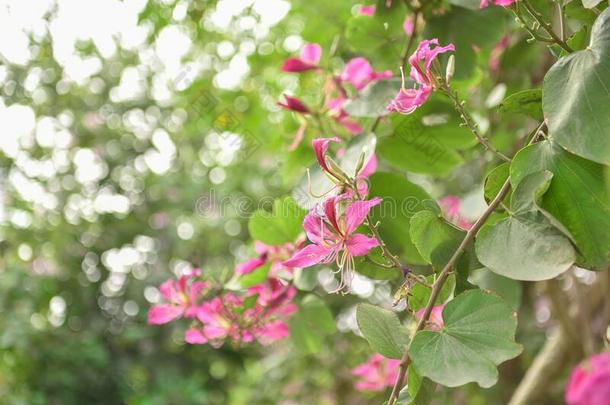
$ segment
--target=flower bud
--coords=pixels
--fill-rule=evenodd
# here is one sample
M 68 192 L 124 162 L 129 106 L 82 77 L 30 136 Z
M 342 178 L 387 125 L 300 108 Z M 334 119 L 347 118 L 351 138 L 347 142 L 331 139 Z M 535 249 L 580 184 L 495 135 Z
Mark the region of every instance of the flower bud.
M 455 68 L 455 58 L 453 54 L 449 56 L 448 62 L 446 67 L 445 78 L 446 82 L 449 84 L 454 74 Z

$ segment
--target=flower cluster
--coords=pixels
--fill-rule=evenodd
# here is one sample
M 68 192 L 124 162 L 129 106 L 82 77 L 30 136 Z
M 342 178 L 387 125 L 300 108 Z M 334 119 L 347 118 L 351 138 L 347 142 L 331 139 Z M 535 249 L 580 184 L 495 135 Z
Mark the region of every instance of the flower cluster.
M 573 369 L 566 388 L 565 397 L 567 405 L 610 405 L 610 353 L 606 352 L 594 355 Z

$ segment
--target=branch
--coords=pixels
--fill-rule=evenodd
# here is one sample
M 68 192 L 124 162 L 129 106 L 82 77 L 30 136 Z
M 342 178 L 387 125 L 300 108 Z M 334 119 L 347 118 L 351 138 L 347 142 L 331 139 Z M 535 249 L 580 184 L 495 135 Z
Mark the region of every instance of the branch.
M 524 0 L 521 2 L 531 16 L 535 19 L 538 24 L 550 37 L 550 39 L 561 47 L 567 52 L 571 53 L 575 51 L 561 38 L 556 35 L 550 23 L 543 20 L 542 15 L 537 11 L 529 4 L 528 0 Z M 526 28 L 534 38 L 548 43 L 548 39 L 541 39 L 538 34 L 527 25 L 522 16 L 518 15 L 519 19 L 525 24 Z M 517 10 L 518 5 L 515 5 L 514 10 Z M 562 31 L 563 33 L 563 26 Z

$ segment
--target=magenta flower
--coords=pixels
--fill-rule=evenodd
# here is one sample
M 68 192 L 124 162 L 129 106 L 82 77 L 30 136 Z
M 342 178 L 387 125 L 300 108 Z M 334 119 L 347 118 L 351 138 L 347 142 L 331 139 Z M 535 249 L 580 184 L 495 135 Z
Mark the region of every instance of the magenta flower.
M 323 204 L 322 214 L 315 207 L 306 216 L 303 223 L 304 229 L 311 244 L 298 251 L 288 260 L 283 263 L 288 267 L 308 267 L 320 263 L 328 263 L 335 261 L 341 274 L 341 282 L 338 291 L 349 285 L 353 276 L 354 264 L 353 258 L 357 256 L 363 256 L 369 253 L 371 249 L 379 246 L 379 240 L 360 233 L 355 233 L 357 228 L 363 223 L 371 208 L 377 205 L 382 201 L 379 197 L 366 201 L 360 201 L 346 202 L 344 196 L 334 196 L 328 198 Z
M 264 283 L 250 288 L 244 298 L 231 293 L 227 293 L 201 304 L 197 310 L 197 319 L 200 324 L 189 329 L 185 335 L 185 340 L 191 344 L 210 344 L 215 347 L 220 347 L 227 338 L 238 344 L 251 342 L 255 340 L 265 345 L 284 338 L 290 334 L 286 322 L 296 310 L 296 306 L 291 302 L 296 293 L 296 289 L 291 286 L 282 284 L 278 279 L 271 279 Z M 253 306 L 244 310 L 244 306 L 248 297 L 257 297 Z
M 200 274 L 200 270 L 196 270 L 190 275 L 181 276 L 178 280 L 170 279 L 161 284 L 159 288 L 161 295 L 167 303 L 155 305 L 151 307 L 148 313 L 148 324 L 164 324 L 179 318 L 183 316 L 187 318 L 191 318 L 195 317 L 197 310 L 197 301 L 202 291 L 208 287 L 208 283 L 201 281 L 190 282 L 192 279 Z
M 307 114 L 311 111 L 298 99 L 284 94 L 285 102 L 279 102 L 276 104 L 284 108 L 298 113 Z
M 498 6 L 506 7 L 512 5 L 510 4 L 516 3 L 517 0 L 492 0 L 492 3 Z M 480 9 L 487 8 L 489 5 L 489 0 L 481 0 L 480 5 Z
M 315 70 L 319 69 L 319 60 L 320 60 L 322 51 L 320 45 L 313 43 L 304 45 L 298 58 L 294 57 L 287 58 L 282 67 L 282 72 L 299 73 L 311 70 Z
M 330 138 L 317 138 L 312 141 L 312 145 L 317 159 L 320 166 L 324 171 L 332 175 L 332 172 L 328 166 L 326 162 L 326 153 L 328 149 L 330 142 L 334 142 L 338 143 L 341 140 L 337 137 Z
M 610 353 L 604 352 L 593 356 L 574 368 L 569 378 L 565 393 L 565 400 L 568 405 L 610 405 Z
M 275 246 L 266 245 L 259 241 L 255 241 L 255 250 L 259 256 L 237 265 L 234 271 L 239 275 L 248 274 L 265 265 L 270 263 L 270 268 L 268 277 L 277 278 L 282 270 L 292 271 L 292 268 L 287 268 L 282 265 L 283 261 L 291 257 L 298 248 L 303 244 L 303 240 L 300 238 L 294 243 L 287 243 L 280 245 L 273 245 Z
M 373 16 L 376 10 L 376 6 L 374 5 L 361 5 L 358 10 L 358 15 L 365 16 Z
M 339 77 L 340 81 L 349 82 L 356 90 L 360 91 L 370 83 L 374 81 L 392 77 L 392 71 L 375 72 L 369 62 L 364 57 L 358 57 L 350 60 L 345 66 L 343 71 Z
M 363 128 L 356 122 L 349 119 L 349 115 L 343 108 L 346 99 L 342 96 L 336 98 L 328 100 L 326 104 L 330 114 L 336 122 L 342 126 L 348 131 L 354 135 L 363 132 Z
M 352 375 L 356 376 L 361 378 L 355 384 L 355 388 L 360 391 L 380 391 L 393 386 L 398 376 L 400 360 L 386 358 L 379 354 L 374 354 L 365 362 L 352 370 Z
M 405 88 L 404 72 L 401 67 L 402 83 L 401 88 L 397 95 L 387 107 L 387 110 L 404 114 L 410 114 L 427 100 L 434 87 L 434 80 L 430 71 L 430 67 L 439 54 L 455 50 L 454 44 L 450 44 L 446 46 L 439 46 L 437 39 L 422 41 L 414 53 L 409 59 L 409 64 L 411 65 L 410 76 L 417 84 L 418 88 L 408 89 Z
M 426 329 L 433 331 L 440 331 L 444 326 L 444 321 L 442 316 L 442 312 L 444 308 L 444 303 L 443 305 L 433 306 L 430 316 L 426 324 Z M 420 320 L 423 316 L 426 309 L 422 309 L 417 311 L 415 315 Z
M 448 219 L 454 224 L 460 228 L 465 230 L 469 230 L 473 225 L 470 221 L 463 217 L 460 213 L 461 202 L 458 196 L 448 195 L 440 200 L 439 203 L 440 206 L 443 210 Z
M 414 30 L 415 27 L 413 18 L 411 16 L 407 16 L 403 24 L 403 29 L 406 34 L 410 36 L 413 34 Z

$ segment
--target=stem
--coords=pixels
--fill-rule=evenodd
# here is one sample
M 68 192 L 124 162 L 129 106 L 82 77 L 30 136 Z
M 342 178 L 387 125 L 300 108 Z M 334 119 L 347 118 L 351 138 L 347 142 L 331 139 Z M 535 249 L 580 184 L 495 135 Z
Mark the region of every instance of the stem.
M 509 162 L 511 159 L 493 147 L 487 138 L 479 132 L 478 126 L 468 111 L 464 107 L 464 102 L 461 101 L 456 91 L 452 89 L 448 83 L 442 77 L 439 90 L 441 90 L 453 101 L 455 109 L 460 115 L 464 123 L 481 144 L 487 149 L 503 160 Z
M 559 28 L 560 34 L 559 36 L 562 41 L 566 40 L 565 39 L 565 23 L 564 18 L 563 7 L 560 2 L 555 3 L 557 6 L 559 22 Z
M 523 0 L 522 3 L 531 16 L 534 18 L 553 40 L 556 43 L 569 53 L 572 53 L 573 51 L 567 44 L 564 40 L 558 37 L 553 30 L 550 24 L 543 20 L 541 14 L 537 11 L 529 4 L 528 0 Z
M 411 49 L 418 34 L 417 32 L 417 28 L 419 16 L 421 12 L 421 8 L 419 8 L 414 12 L 413 23 L 413 31 L 408 40 L 405 50 L 401 59 L 401 66 L 405 67 L 408 62 L 408 58 L 410 53 L 411 53 Z
M 443 286 L 453 267 L 467 247 L 474 239 L 477 233 L 507 194 L 510 188 L 510 179 L 507 179 L 498 193 L 487 209 L 468 232 L 462 241 L 440 273 L 439 277 L 433 285 L 431 293 L 423 314 L 418 323 L 415 332 L 422 330 L 429 318 L 433 307 Z M 408 367 L 410 363 L 409 353 L 407 348 L 402 356 L 399 370 L 399 374 L 388 401 L 388 405 L 393 405 L 397 399 L 399 393 L 402 388 Z

